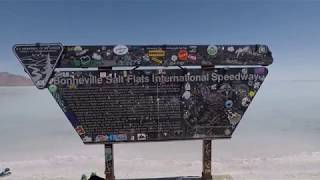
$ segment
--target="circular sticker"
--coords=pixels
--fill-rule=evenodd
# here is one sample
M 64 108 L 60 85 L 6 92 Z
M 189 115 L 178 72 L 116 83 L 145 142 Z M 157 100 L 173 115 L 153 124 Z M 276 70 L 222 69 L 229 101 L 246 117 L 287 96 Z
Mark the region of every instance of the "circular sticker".
M 255 94 L 255 92 L 253 91 L 249 91 L 249 95 L 248 93 L 249 97 L 253 97 Z
M 187 50 L 180 50 L 178 54 L 179 60 L 186 61 L 188 58 L 188 54 Z
M 233 105 L 233 101 L 231 100 L 227 100 L 225 103 L 225 107 L 227 108 L 231 108 Z
M 118 45 L 113 48 L 113 52 L 117 55 L 123 55 L 127 54 L 129 49 L 128 48 L 127 46 L 123 45 Z
M 50 85 L 48 88 L 51 93 L 55 93 L 57 90 L 57 86 L 55 85 Z
M 247 107 L 248 107 L 251 102 L 250 98 L 246 97 L 242 99 L 242 106 Z
M 172 61 L 177 61 L 178 59 L 179 58 L 175 55 L 172 55 L 171 58 Z
M 224 134 L 228 136 L 232 133 L 231 132 L 230 129 L 225 129 Z
M 217 46 L 211 45 L 212 46 L 208 46 L 207 51 L 208 54 L 212 56 L 216 55 L 218 51 L 218 50 Z

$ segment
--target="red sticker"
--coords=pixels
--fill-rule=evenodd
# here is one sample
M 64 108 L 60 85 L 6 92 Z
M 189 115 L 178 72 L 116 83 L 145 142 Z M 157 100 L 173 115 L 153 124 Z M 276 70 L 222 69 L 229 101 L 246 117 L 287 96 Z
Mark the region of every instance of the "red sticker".
M 178 54 L 179 60 L 185 61 L 188 60 L 188 54 L 187 50 L 180 50 Z
M 85 132 L 83 128 L 81 127 L 83 126 L 77 126 L 76 129 L 75 129 L 78 134 L 81 135 L 85 134 Z

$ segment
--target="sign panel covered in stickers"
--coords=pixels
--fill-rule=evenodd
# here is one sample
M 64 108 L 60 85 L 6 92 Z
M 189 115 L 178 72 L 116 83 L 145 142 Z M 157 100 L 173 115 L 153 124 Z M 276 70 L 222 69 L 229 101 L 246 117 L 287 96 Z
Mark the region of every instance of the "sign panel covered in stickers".
M 36 79 L 34 83 L 40 89 L 47 88 L 63 111 L 84 143 L 111 143 L 178 140 L 230 138 L 266 77 L 268 72 L 266 66 L 272 63 L 272 57 L 269 48 L 264 45 L 172 45 L 128 46 L 124 45 L 88 46 L 62 46 L 58 44 L 40 44 L 35 45 L 18 45 L 13 49 L 31 78 Z M 38 67 L 40 75 L 43 71 L 40 85 L 32 67 Z M 242 65 L 234 68 L 215 67 L 213 65 Z M 194 66 L 211 67 L 194 69 L 187 67 Z M 133 68 L 120 68 L 124 66 L 130 66 Z M 171 66 L 171 68 L 160 68 L 158 67 Z M 117 70 L 109 67 L 119 67 Z M 148 69 L 142 66 L 150 66 Z

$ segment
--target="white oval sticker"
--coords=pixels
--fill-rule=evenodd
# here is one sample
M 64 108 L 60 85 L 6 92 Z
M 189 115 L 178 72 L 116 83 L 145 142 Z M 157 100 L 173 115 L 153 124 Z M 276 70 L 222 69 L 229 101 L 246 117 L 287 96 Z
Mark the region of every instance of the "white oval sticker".
M 124 55 L 128 53 L 128 47 L 124 45 L 118 45 L 113 48 L 113 52 L 117 55 Z
M 212 56 L 215 56 L 217 54 L 218 50 L 217 46 L 213 45 L 209 45 L 211 46 L 208 46 L 207 51 L 208 54 Z

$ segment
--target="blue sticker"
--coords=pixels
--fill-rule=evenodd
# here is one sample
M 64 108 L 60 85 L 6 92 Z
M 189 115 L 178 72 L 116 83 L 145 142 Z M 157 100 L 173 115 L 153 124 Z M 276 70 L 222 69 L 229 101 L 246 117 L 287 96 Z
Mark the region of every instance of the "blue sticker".
M 225 103 L 225 107 L 227 108 L 231 108 L 233 105 L 233 101 L 231 100 L 227 100 Z

